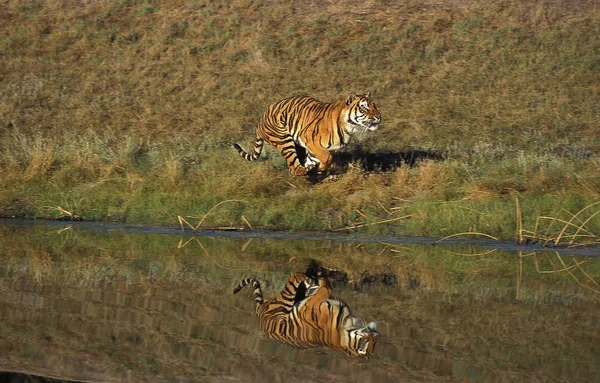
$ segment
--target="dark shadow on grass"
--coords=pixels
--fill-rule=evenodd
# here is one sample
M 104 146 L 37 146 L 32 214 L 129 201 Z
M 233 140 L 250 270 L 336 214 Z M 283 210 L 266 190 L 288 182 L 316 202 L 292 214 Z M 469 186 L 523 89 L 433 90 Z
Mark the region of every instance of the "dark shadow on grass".
M 419 288 L 421 284 L 420 278 L 415 277 L 410 277 L 407 281 L 403 281 L 396 275 L 392 273 L 383 273 L 371 274 L 367 272 L 362 273 L 360 279 L 351 281 L 349 279 L 348 274 L 340 270 L 334 269 L 328 269 L 328 278 L 334 287 L 339 286 L 343 286 L 352 288 L 355 290 L 362 290 L 366 287 L 372 285 L 397 286 L 409 289 L 410 290 L 415 290 Z
M 354 163 L 359 165 L 362 170 L 370 172 L 375 171 L 392 171 L 402 166 L 412 167 L 419 162 L 425 160 L 430 160 L 441 161 L 445 159 L 443 154 L 431 150 L 411 149 L 404 151 L 386 151 L 380 150 L 373 152 L 365 151 L 360 145 L 348 151 L 336 152 L 333 156 L 333 165 L 342 172 L 346 172 L 350 164 Z
M 371 274 L 366 271 L 362 273 L 360 279 L 351 281 L 347 273 L 339 269 L 323 267 L 318 260 L 310 259 L 310 265 L 306 272 L 306 276 L 315 279 L 319 276 L 323 276 L 329 280 L 334 285 L 351 286 L 352 288 L 360 290 L 366 286 L 375 284 L 391 286 L 397 286 L 401 284 L 400 278 L 396 275 L 392 273 L 381 273 Z M 414 290 L 420 287 L 420 279 L 412 277 L 406 281 L 406 288 Z
M 319 174 L 315 171 L 308 174 L 308 179 L 313 182 L 318 182 L 330 175 L 338 175 L 347 172 L 351 164 L 358 166 L 365 172 L 384 172 L 393 171 L 403 166 L 412 167 L 424 160 L 444 161 L 446 157 L 443 153 L 431 150 L 415 149 L 410 148 L 404 151 L 397 151 L 377 150 L 372 152 L 364 150 L 362 146 L 358 145 L 348 150 L 333 153 L 333 164 L 328 174 Z M 304 162 L 306 152 L 304 148 L 297 146 L 297 153 L 300 160 Z

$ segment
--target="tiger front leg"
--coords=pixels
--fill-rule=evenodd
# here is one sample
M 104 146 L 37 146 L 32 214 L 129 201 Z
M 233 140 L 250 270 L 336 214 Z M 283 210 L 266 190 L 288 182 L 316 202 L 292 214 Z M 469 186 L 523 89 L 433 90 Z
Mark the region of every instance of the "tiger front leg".
M 332 156 L 330 152 L 326 151 L 324 151 L 323 156 L 319 158 L 320 162 L 319 168 L 319 172 L 324 172 L 329 169 L 332 163 Z
M 318 145 L 309 145 L 307 159 L 312 157 L 315 164 L 318 163 L 318 172 L 325 172 L 331 166 L 332 162 L 332 156 L 330 152 L 322 147 Z
M 304 165 L 308 172 L 309 171 L 313 169 L 318 165 L 320 169 L 321 164 L 317 157 L 315 156 L 311 153 L 307 151 L 306 155 L 306 159 Z
M 298 316 L 308 323 L 310 323 L 316 319 L 320 323 L 327 323 L 329 320 L 329 313 L 327 309 L 328 305 L 323 306 L 323 303 L 328 301 L 331 296 L 331 286 L 327 278 L 319 277 L 314 284 L 310 285 L 307 292 L 307 299 L 299 305 L 294 307 L 298 315 Z
M 332 289 L 331 290 L 331 285 L 329 281 L 326 277 L 320 276 L 308 287 L 307 295 L 309 300 L 315 301 L 319 301 L 324 300 L 330 298 Z

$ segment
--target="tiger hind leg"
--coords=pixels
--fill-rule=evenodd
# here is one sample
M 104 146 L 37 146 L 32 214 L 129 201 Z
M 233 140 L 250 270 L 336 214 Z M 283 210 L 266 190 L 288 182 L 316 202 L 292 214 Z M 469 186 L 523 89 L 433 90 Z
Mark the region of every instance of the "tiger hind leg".
M 273 301 L 281 304 L 285 306 L 287 311 L 291 310 L 292 306 L 307 297 L 307 291 L 310 285 L 310 282 L 304 273 L 295 272 L 291 274 L 286 284 L 280 293 L 276 295 Z
M 307 173 L 316 168 L 320 169 L 322 165 L 320 159 L 303 145 L 301 142 L 297 142 L 295 145 L 296 154 L 300 163 L 307 169 Z
M 293 138 L 290 136 L 280 141 L 282 143 L 275 143 L 276 148 L 283 156 L 291 173 L 296 176 L 302 176 L 307 174 L 312 168 L 303 166 L 300 161 Z M 308 152 L 307 157 L 308 159 Z
M 261 137 L 257 137 L 255 141 L 254 148 L 251 154 L 244 151 L 241 147 L 241 146 L 236 143 L 232 145 L 238 152 L 243 159 L 250 161 L 254 161 L 258 159 L 262 151 L 263 145 L 264 145 L 264 141 Z
M 262 290 L 260 284 L 257 279 L 251 278 L 246 278 L 248 279 L 243 279 L 233 291 L 233 294 L 236 294 L 242 289 L 249 284 L 252 284 L 254 296 L 254 299 L 256 303 L 256 311 L 258 312 L 259 308 L 260 308 L 264 301 Z

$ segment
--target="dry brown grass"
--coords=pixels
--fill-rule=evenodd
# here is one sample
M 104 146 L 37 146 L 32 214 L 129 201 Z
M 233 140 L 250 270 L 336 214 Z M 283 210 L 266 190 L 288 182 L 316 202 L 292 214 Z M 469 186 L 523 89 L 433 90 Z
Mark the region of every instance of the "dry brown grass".
M 8 2 L 3 6 L 6 53 L 5 84 L 12 90 L 10 100 L 30 113 L 9 113 L 7 120 L 18 128 L 46 132 L 89 127 L 159 136 L 175 131 L 187 134 L 209 132 L 214 138 L 238 138 L 254 124 L 240 121 L 254 121 L 266 104 L 289 94 L 306 91 L 320 98 L 331 99 L 355 90 L 344 77 L 353 68 L 337 60 L 350 56 L 359 60 L 356 66 L 367 65 L 372 73 L 358 77 L 355 86 L 373 88 L 386 116 L 387 129 L 379 143 L 388 142 L 396 125 L 409 142 L 430 140 L 443 126 L 430 126 L 430 118 L 443 119 L 449 132 L 458 133 L 459 126 L 451 126 L 455 119 L 470 121 L 463 128 L 485 127 L 486 119 L 501 128 L 522 122 L 538 120 L 533 126 L 544 130 L 551 110 L 571 110 L 574 102 L 584 100 L 577 90 L 598 91 L 592 82 L 580 82 L 584 73 L 577 70 L 557 70 L 553 82 L 543 79 L 543 72 L 561 64 L 556 58 L 567 60 L 577 47 L 563 45 L 532 51 L 534 44 L 519 33 L 531 28 L 542 40 L 571 32 L 555 32 L 556 26 L 569 26 L 590 18 L 595 9 L 592 1 L 562 7 L 555 2 L 523 4 L 494 1 L 429 2 L 413 1 L 389 4 L 337 2 L 301 3 L 293 10 L 283 3 L 250 6 L 244 1 L 231 2 L 227 6 L 167 0 L 150 3 L 110 2 L 71 3 L 67 2 Z M 507 30 L 495 47 L 489 40 L 478 41 L 474 36 L 496 30 Z M 553 99 L 547 104 L 536 101 L 551 93 Z M 582 24 L 580 34 L 591 33 L 590 26 Z M 342 76 L 331 76 L 329 68 L 340 71 Z M 485 53 L 491 56 L 484 61 L 476 56 Z M 529 110 L 517 106 L 535 102 Z M 318 38 L 310 44 L 302 36 Z
M 589 225 L 600 213 L 598 206 L 600 202 L 595 202 L 585 207 L 574 213 L 567 210 L 562 210 L 559 215 L 555 217 L 543 216 L 537 217 L 534 228 L 531 231 L 522 229 L 522 222 L 519 226 L 519 237 L 518 242 L 523 243 L 527 241 L 542 241 L 545 245 L 560 246 L 558 245 L 577 246 L 581 246 L 596 245 L 600 244 L 600 234 L 593 228 Z
M 51 148 L 45 151 L 38 148 L 35 148 L 32 154 L 32 157 L 23 174 L 23 181 L 29 181 L 34 178 L 40 178 L 44 179 L 52 168 L 54 161 L 54 154 Z

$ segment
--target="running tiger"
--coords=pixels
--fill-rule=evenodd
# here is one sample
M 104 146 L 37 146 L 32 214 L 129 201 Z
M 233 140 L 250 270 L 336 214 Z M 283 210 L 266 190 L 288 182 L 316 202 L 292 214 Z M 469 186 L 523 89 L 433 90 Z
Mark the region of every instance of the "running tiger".
M 250 278 L 242 280 L 232 293 L 237 294 L 243 287 L 251 284 L 254 291 L 254 299 L 256 303 L 256 312 L 261 330 L 271 338 L 298 348 L 310 348 L 324 346 L 345 352 L 349 355 L 369 357 L 373 351 L 374 347 L 380 336 L 375 322 L 366 323 L 361 319 L 353 316 L 348 306 L 340 300 L 331 297 L 331 288 L 329 280 L 319 267 L 317 271 L 312 265 L 305 273 L 292 273 L 283 290 L 274 298 L 270 300 L 264 300 L 260 284 L 256 279 Z
M 362 132 L 376 130 L 382 118 L 371 98 L 371 93 L 358 96 L 351 93 L 346 99 L 330 103 L 321 102 L 308 96 L 297 96 L 286 98 L 269 106 L 260 120 L 256 129 L 256 137 L 253 153 L 247 153 L 237 144 L 232 145 L 243 158 L 249 161 L 255 161 L 260 157 L 265 140 L 277 148 L 283 155 L 292 174 L 300 176 L 304 175 L 318 165 L 318 172 L 324 172 L 329 168 L 332 162 L 332 157 L 330 151 L 338 150 L 349 143 L 351 136 Z M 297 145 L 307 150 L 304 165 L 300 162 L 297 152 Z

